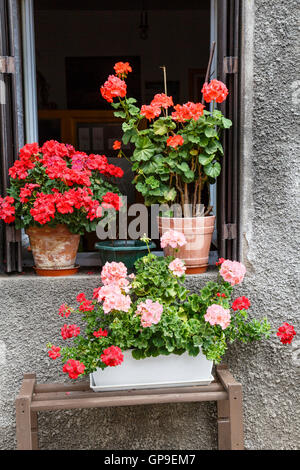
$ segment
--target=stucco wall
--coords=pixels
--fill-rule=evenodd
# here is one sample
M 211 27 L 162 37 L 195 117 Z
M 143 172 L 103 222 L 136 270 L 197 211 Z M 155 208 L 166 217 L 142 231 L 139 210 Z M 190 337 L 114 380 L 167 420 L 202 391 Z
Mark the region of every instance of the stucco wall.
M 249 270 L 240 292 L 252 299 L 251 316 L 258 317 L 266 315 L 276 328 L 284 321 L 290 321 L 300 331 L 297 313 L 299 261 L 297 247 L 296 160 L 299 149 L 296 124 L 300 106 L 297 97 L 297 69 L 297 4 L 296 0 L 242 1 L 245 12 L 245 42 L 243 76 L 243 111 L 242 194 L 243 260 Z M 13 403 L 21 382 L 23 372 L 37 371 L 38 381 L 62 380 L 56 364 L 47 360 L 45 345 L 49 339 L 54 341 L 60 325 L 57 308 L 63 301 L 72 301 L 79 290 L 90 294 L 96 282 L 95 276 L 54 279 L 38 278 L 31 276 L 17 276 L 8 278 L 0 278 L 1 300 L 0 365 L 0 397 L 1 403 L 0 426 L 0 449 L 15 448 L 15 419 Z M 214 404 L 165 405 L 42 413 L 39 419 L 41 449 L 47 449 L 212 449 L 217 447 L 217 434 Z M 271 341 L 248 346 L 238 345 L 231 346 L 225 359 L 236 378 L 242 382 L 244 389 L 245 444 L 247 449 L 299 449 L 299 391 L 300 341 L 296 340 L 293 347 L 282 347 L 275 335 Z M 193 290 L 198 289 L 209 276 L 190 277 L 188 283 Z

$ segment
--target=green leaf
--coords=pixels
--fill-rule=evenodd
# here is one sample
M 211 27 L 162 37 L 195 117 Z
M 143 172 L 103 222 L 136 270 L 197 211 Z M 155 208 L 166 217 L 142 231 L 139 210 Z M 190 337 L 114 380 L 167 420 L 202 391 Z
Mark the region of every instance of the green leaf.
M 205 132 L 206 137 L 211 138 L 217 136 L 217 132 L 215 128 L 216 127 L 207 127 L 204 132 Z
M 232 126 L 232 122 L 231 120 L 224 117 L 222 117 L 222 123 L 225 129 L 226 128 L 230 128 Z
M 221 171 L 221 166 L 219 162 L 215 162 L 214 164 L 211 164 L 204 166 L 204 172 L 209 176 L 213 178 L 214 178 L 218 177 Z
M 200 164 L 204 165 L 204 166 L 209 164 L 213 160 L 215 156 L 214 154 L 209 156 L 208 156 L 204 154 L 200 154 L 198 158 Z
M 163 135 L 167 133 L 168 131 L 168 127 L 165 122 L 161 119 L 156 120 L 153 125 L 154 134 L 159 135 Z
M 115 117 L 126 118 L 126 113 L 123 111 L 115 111 L 114 114 Z

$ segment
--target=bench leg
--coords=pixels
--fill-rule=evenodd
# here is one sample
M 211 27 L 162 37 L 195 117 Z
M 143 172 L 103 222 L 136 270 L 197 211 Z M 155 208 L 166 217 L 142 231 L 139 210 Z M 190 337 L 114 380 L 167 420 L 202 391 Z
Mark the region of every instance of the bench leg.
M 30 400 L 25 398 L 20 398 L 16 400 L 16 428 L 17 446 L 17 450 L 32 450 L 32 440 L 31 421 Z
M 217 401 L 218 423 L 218 450 L 230 450 L 230 420 L 229 415 L 230 417 L 229 406 L 229 400 Z
M 31 410 L 31 434 L 32 448 L 33 450 L 37 450 L 39 449 L 38 444 L 38 425 L 37 412 L 32 412 Z

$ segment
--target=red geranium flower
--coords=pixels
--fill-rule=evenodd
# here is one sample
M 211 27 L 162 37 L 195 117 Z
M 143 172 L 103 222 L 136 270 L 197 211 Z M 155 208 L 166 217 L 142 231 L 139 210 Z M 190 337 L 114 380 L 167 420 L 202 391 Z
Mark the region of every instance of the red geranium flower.
M 48 356 L 54 360 L 62 355 L 60 353 L 61 348 L 59 347 L 55 347 L 57 346 L 52 345 L 50 350 L 48 352 Z
M 226 260 L 223 258 L 218 258 L 220 259 L 216 262 L 216 266 L 220 265 Z
M 77 302 L 81 303 L 82 302 L 86 301 L 87 300 L 85 294 L 83 293 L 79 293 L 81 294 L 78 294 L 76 298 Z
M 177 104 L 179 105 L 174 106 L 175 110 L 172 114 L 172 118 L 177 121 L 179 122 L 183 122 L 186 120 L 192 119 L 196 121 L 196 120 L 200 119 L 198 118 L 203 115 L 203 110 L 205 106 L 200 103 L 186 102 L 188 103 L 186 103 L 182 105 Z
M 105 209 L 112 209 L 119 210 L 121 206 L 122 208 L 122 203 L 121 199 L 118 194 L 110 192 L 108 192 L 103 196 L 102 201 L 102 207 Z
M 290 344 L 296 334 L 296 331 L 294 330 L 294 326 L 289 324 L 290 323 L 285 322 L 283 325 L 278 328 L 277 336 L 281 338 L 280 339 L 281 343 L 286 344 Z
M 173 148 L 177 148 L 179 144 L 179 146 L 183 145 L 184 141 L 183 137 L 180 135 L 176 135 L 174 136 L 170 136 L 167 140 L 167 146 L 169 146 Z
M 175 106 L 174 105 L 172 97 L 167 96 L 167 95 L 163 93 L 161 94 L 156 94 L 151 102 L 151 104 L 150 105 L 155 107 L 164 108 L 166 109 L 171 106 Z
M 59 315 L 62 317 L 68 318 L 70 315 L 74 310 L 73 308 L 68 306 L 69 305 L 63 304 L 62 304 L 59 309 Z
M 79 306 L 79 310 L 85 312 L 89 311 L 93 311 L 95 306 L 93 305 L 92 301 L 88 300 L 86 300 Z
M 107 80 L 101 88 L 100 90 L 102 95 L 104 99 L 111 103 L 113 102 L 113 98 L 118 97 L 125 97 L 125 96 L 127 92 L 127 86 L 125 82 L 119 78 L 113 75 L 110 75 Z
M 101 356 L 101 360 L 108 366 L 115 366 L 119 365 L 123 362 L 124 356 L 120 348 L 116 346 L 110 346 L 104 350 L 102 355 Z
M 113 145 L 113 149 L 115 150 L 119 150 L 121 147 L 121 141 L 115 140 Z
M 61 334 L 64 340 L 70 338 L 78 336 L 80 333 L 80 326 L 79 328 L 76 324 L 70 325 L 64 324 L 64 325 L 61 329 Z
M 208 104 L 212 101 L 216 101 L 218 103 L 222 103 L 226 98 L 228 94 L 228 90 L 226 86 L 223 82 L 213 79 L 209 84 L 205 82 L 201 91 L 203 94 L 204 99 Z
M 101 327 L 98 331 L 93 332 L 93 335 L 98 338 L 101 337 L 107 337 L 108 333 L 107 330 L 103 330 Z
M 114 69 L 117 76 L 121 78 L 125 78 L 126 77 L 128 73 L 132 72 L 132 69 L 129 63 L 127 62 L 118 62 L 114 65 Z
M 249 308 L 251 304 L 248 298 L 244 296 L 238 298 L 233 302 L 232 307 L 232 309 L 235 311 L 239 310 L 248 309 Z
M 145 116 L 148 120 L 154 119 L 154 118 L 159 116 L 161 113 L 161 109 L 159 106 L 149 105 L 142 105 L 141 110 L 141 115 Z
M 63 372 L 64 372 L 68 373 L 70 378 L 73 379 L 77 379 L 79 375 L 80 375 L 84 372 L 85 366 L 84 364 L 77 360 L 71 359 L 69 359 L 65 365 L 63 367 Z
M 12 204 L 14 203 L 14 198 L 10 197 L 11 196 L 7 196 L 4 198 L 0 198 L 0 217 L 4 222 L 9 224 L 10 223 L 14 222 L 15 218 L 15 208 Z

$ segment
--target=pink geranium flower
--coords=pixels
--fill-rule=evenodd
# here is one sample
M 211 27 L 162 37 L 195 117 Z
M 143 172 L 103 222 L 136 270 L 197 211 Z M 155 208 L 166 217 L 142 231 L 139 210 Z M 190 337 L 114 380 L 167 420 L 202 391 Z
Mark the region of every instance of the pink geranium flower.
M 136 311 L 136 315 L 140 315 L 141 317 L 141 323 L 144 328 L 146 327 L 150 327 L 153 325 L 151 324 L 156 324 L 160 321 L 161 315 L 163 311 L 163 306 L 158 302 L 154 302 L 150 299 L 148 299 L 144 302 L 141 302 L 138 306 Z
M 220 270 L 220 274 L 226 282 L 228 282 L 233 286 L 237 284 L 239 284 L 243 281 L 246 271 L 246 270 L 245 266 L 241 263 L 236 261 L 226 260 L 222 263 Z
M 181 259 L 177 258 L 170 263 L 168 267 L 172 271 L 174 275 L 180 277 L 185 274 L 186 267 L 185 267 L 184 263 Z
M 123 262 L 119 262 L 119 263 L 112 261 L 114 262 L 108 263 L 107 261 L 103 267 L 101 274 L 101 279 L 104 285 L 115 283 L 119 281 L 122 279 L 126 278 L 127 274 L 127 269 Z
M 161 247 L 164 248 L 168 246 L 170 246 L 173 248 L 175 248 L 183 246 L 186 244 L 186 239 L 183 233 L 172 230 L 169 230 L 162 235 L 161 240 Z
M 229 309 L 224 309 L 221 305 L 215 304 L 213 304 L 207 308 L 206 313 L 203 318 L 210 323 L 212 325 L 219 325 L 221 326 L 223 330 L 229 326 L 231 318 L 231 316 L 229 312 Z

